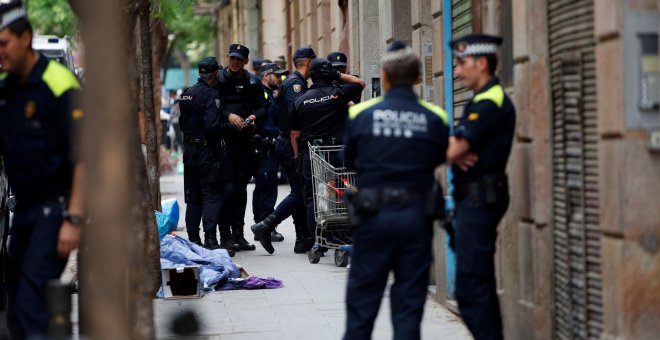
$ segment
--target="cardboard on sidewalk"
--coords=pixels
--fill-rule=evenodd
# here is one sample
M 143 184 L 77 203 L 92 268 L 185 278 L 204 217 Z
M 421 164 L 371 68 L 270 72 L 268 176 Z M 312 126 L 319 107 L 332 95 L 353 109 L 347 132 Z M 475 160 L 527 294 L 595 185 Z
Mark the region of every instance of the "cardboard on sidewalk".
M 162 269 L 161 274 L 162 276 L 164 299 L 189 299 L 202 297 L 202 283 L 199 277 L 199 266 L 181 266 L 181 267 Z

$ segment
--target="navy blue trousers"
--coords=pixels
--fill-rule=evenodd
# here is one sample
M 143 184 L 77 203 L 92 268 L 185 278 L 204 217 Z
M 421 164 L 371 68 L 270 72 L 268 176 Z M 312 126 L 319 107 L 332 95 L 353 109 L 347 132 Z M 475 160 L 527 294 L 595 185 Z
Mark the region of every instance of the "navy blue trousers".
M 456 211 L 455 226 L 457 263 L 456 286 L 455 294 L 461 315 L 468 328 L 476 340 L 490 339 L 495 340 L 502 339 L 502 323 L 496 287 L 494 256 L 496 248 L 497 232 L 497 226 L 505 213 L 508 206 L 508 199 L 492 205 L 486 205 L 481 202 L 470 197 L 466 197 L 456 201 Z
M 277 198 L 278 188 L 278 177 L 277 179 L 278 168 L 277 155 L 274 150 L 271 150 L 262 157 L 259 163 L 259 167 L 255 176 L 255 187 L 253 194 L 252 204 L 255 224 L 263 220 L 271 214 L 274 210 Z
M 8 312 L 7 317 L 9 329 L 14 339 L 45 336 L 48 329 L 48 318 L 46 294 L 47 281 L 60 278 L 68 259 L 59 257 L 57 253 L 57 246 L 59 238 L 59 233 L 63 220 L 62 215 L 64 204 L 55 199 L 25 207 L 21 206 L 19 200 L 14 217 L 11 232 L 8 255 L 9 259 L 8 276 Z
M 388 279 L 389 272 L 393 271 L 395 280 L 390 290 L 390 298 L 394 339 L 407 340 L 420 339 L 420 329 L 429 281 L 429 274 L 432 257 L 432 240 L 433 236 L 432 221 L 424 215 L 424 204 L 420 201 L 415 203 L 384 205 L 376 215 L 369 217 L 361 216 L 361 223 L 353 230 L 354 244 L 346 298 L 347 310 L 347 319 L 345 340 L 370 339 L 374 324 Z
M 307 234 L 306 209 L 303 199 L 301 178 L 296 167 L 296 161 L 294 160 L 292 146 L 289 138 L 281 137 L 277 137 L 276 146 L 277 160 L 283 167 L 289 180 L 290 192 L 278 205 L 275 209 L 274 213 L 278 220 L 282 221 L 291 216 L 293 217 L 293 222 L 297 231 Z
M 204 232 L 213 232 L 218 224 L 222 197 L 220 193 L 220 185 L 212 186 L 204 182 L 202 167 L 198 166 L 184 166 L 184 187 L 186 207 L 186 212 L 185 219 L 187 232 L 191 235 L 195 235 L 199 236 L 199 231 L 200 221 L 203 225 Z

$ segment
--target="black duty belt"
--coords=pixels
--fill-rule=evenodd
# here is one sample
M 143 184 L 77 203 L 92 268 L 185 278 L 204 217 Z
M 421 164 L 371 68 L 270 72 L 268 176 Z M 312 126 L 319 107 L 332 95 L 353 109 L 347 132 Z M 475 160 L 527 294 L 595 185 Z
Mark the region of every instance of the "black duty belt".
M 402 204 L 420 201 L 421 200 L 425 200 L 428 196 L 428 190 L 404 188 L 390 188 L 387 187 L 383 188 L 364 188 L 359 190 L 357 195 L 359 200 L 362 196 L 375 198 L 376 202 L 382 205 L 397 204 Z
M 206 146 L 210 145 L 209 144 L 209 143 L 205 138 L 189 137 L 184 137 L 184 143 L 192 144 L 196 144 Z
M 486 196 L 483 198 L 487 201 L 490 201 L 495 198 L 489 196 L 497 195 L 503 191 L 507 193 L 508 185 L 507 175 L 504 173 L 497 173 L 495 174 L 486 175 L 476 179 L 470 180 L 457 184 L 454 191 L 454 197 L 457 201 L 468 196 L 479 197 Z

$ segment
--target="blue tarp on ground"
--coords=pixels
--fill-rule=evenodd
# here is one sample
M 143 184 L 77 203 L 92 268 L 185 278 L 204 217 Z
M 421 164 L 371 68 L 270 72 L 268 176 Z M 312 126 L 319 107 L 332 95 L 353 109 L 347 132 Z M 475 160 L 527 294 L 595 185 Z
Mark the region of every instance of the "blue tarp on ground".
M 196 265 L 200 266 L 199 275 L 202 282 L 204 291 L 209 292 L 214 290 L 218 286 L 224 285 L 229 278 L 240 278 L 240 270 L 232 261 L 227 251 L 223 249 L 211 250 L 198 246 L 185 239 L 178 236 L 169 235 L 165 235 L 161 241 L 161 269 L 167 269 L 179 267 Z M 161 292 L 158 297 L 162 297 Z

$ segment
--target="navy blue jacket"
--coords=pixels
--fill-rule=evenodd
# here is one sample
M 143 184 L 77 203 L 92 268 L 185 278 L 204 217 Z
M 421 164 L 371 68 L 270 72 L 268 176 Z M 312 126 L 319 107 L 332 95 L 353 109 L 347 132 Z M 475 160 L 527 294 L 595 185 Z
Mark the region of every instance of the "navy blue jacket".
M 279 121 L 280 131 L 288 134 L 291 130 L 291 116 L 295 108 L 295 101 L 308 90 L 307 82 L 303 75 L 296 70 L 291 76 L 287 77 L 285 81 L 281 84 L 278 93 L 278 105 L 280 110 Z
M 486 175 L 504 173 L 512 146 L 515 127 L 515 109 L 511 101 L 504 91 L 498 80 L 494 78 L 481 89 L 476 92 L 474 97 L 464 110 L 464 114 L 455 130 L 455 136 L 467 139 L 470 145 L 470 151 L 478 155 L 478 162 L 466 172 L 455 166 L 453 168 L 455 176 L 454 183 L 458 186 Z
M 359 188 L 367 188 L 392 187 L 425 190 L 430 188 L 434 180 L 434 172 L 436 167 L 445 161 L 448 142 L 447 116 L 444 110 L 417 97 L 411 88 L 395 87 L 384 95 L 353 106 L 349 110 L 349 120 L 346 131 L 345 144 L 345 159 L 348 166 L 357 170 Z
M 21 83 L 18 77 L 4 73 L 0 77 L 4 79 L 0 92 L 0 153 L 3 157 L 10 185 L 19 200 L 32 201 L 53 197 L 57 195 L 69 195 L 72 186 L 74 165 L 79 158 L 74 141 L 75 132 L 84 112 L 73 99 L 79 95 L 81 88 L 77 78 L 66 67 L 41 55 L 25 82 Z

